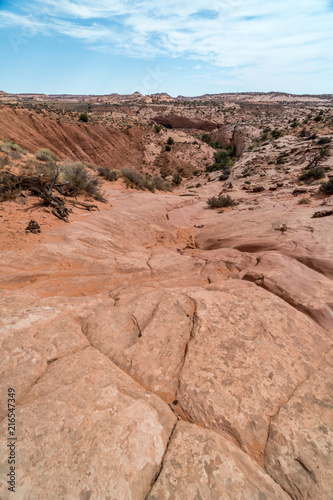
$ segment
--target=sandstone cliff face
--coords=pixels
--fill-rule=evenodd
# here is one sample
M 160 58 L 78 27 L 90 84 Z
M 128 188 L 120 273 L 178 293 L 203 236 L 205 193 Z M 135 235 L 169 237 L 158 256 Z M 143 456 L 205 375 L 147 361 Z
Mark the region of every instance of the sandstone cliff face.
M 333 445 L 332 412 L 332 231 L 328 230 L 328 218 L 308 221 L 314 208 L 291 210 L 292 198 L 280 205 L 279 217 L 288 229 L 282 233 L 276 229 L 276 211 L 263 197 L 262 206 L 252 211 L 236 207 L 224 215 L 205 209 L 205 195 L 215 187 L 210 183 L 200 196 L 186 197 L 170 194 L 108 191 L 114 207 L 42 234 L 40 243 L 22 251 L 14 249 L 1 254 L 1 348 L 3 364 L 1 378 L 1 435 L 6 437 L 7 387 L 16 387 L 19 454 L 17 496 L 23 499 L 196 499 L 329 499 L 333 488 L 331 449 Z M 1 463 L 6 467 L 6 440 L 0 440 Z M 1 478 L 0 497 L 10 498 L 5 481 Z
M 261 131 L 253 126 L 248 125 L 244 124 L 230 124 L 221 126 L 218 130 L 214 130 L 211 135 L 211 139 L 218 142 L 223 147 L 236 147 L 236 156 L 241 156 L 244 151 L 251 145 L 254 139 L 259 137 Z

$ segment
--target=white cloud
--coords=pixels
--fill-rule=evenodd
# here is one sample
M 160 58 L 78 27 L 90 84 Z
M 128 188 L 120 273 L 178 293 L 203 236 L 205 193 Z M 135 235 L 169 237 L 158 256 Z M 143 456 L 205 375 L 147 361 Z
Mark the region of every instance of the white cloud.
M 35 0 L 24 5 L 24 16 L 0 10 L 0 27 L 11 25 L 44 33 L 58 33 L 83 41 L 96 50 L 119 52 L 136 57 L 152 58 L 161 56 L 184 57 L 205 61 L 226 68 L 239 68 L 238 73 L 242 79 L 253 78 L 253 67 L 257 77 L 269 73 L 272 77 L 291 72 L 319 71 L 324 65 L 332 68 L 332 28 L 333 12 L 328 10 L 326 0 L 218 0 L 210 0 L 208 8 L 206 0 L 170 0 L 166 3 L 158 3 L 154 0 L 96 0 L 93 4 L 87 0 Z M 200 63 L 194 69 L 201 69 Z

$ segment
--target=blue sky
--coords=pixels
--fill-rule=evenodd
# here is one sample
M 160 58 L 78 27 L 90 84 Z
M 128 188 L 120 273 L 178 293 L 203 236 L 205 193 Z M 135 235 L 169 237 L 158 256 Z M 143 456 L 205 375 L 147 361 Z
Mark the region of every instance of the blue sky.
M 190 96 L 208 93 L 252 91 L 282 91 L 301 94 L 333 93 L 333 0 L 209 0 L 169 0 L 165 2 L 150 0 L 22 0 L 0 1 L 0 40 L 1 58 L 0 89 L 9 92 L 31 92 L 87 94 L 131 93 L 137 90 L 145 94 L 165 91 L 174 96 L 181 94 Z

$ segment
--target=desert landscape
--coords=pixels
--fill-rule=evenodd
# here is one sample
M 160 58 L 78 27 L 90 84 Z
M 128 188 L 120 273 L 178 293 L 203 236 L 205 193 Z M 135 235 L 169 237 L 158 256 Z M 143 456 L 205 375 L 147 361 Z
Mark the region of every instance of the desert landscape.
M 91 95 L 0 94 L 0 244 L 1 458 L 0 499 L 33 500 L 57 499 L 100 500 L 283 500 L 333 500 L 333 95 L 295 95 L 283 93 L 233 93 L 174 98 L 167 94 Z M 14 496 L 10 489 L 8 425 L 8 394 L 15 400 L 15 432 L 17 459 Z

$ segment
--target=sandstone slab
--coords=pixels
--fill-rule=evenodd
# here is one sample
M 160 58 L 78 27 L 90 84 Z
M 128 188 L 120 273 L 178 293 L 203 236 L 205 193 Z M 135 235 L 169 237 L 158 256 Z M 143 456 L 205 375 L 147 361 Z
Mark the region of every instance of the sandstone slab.
M 61 498 L 67 500 L 75 498 L 95 500 L 103 498 L 111 500 L 132 498 L 142 500 L 148 493 L 152 482 L 159 468 L 170 435 L 177 420 L 167 405 L 157 397 L 145 391 L 98 351 L 90 347 L 80 352 L 55 361 L 29 392 L 17 408 L 16 418 L 19 423 L 17 434 L 19 446 L 19 479 L 16 492 L 17 497 L 23 500 L 40 500 Z M 1 439 L 0 450 L 2 468 L 6 467 L 7 449 L 5 439 Z M 1 475 L 0 496 L 4 499 L 11 498 L 3 475 Z M 1 436 L 5 436 L 7 421 L 1 423 Z
M 187 500 L 194 499 L 217 500 L 286 500 L 290 497 L 247 455 L 226 439 L 212 431 L 200 428 L 195 425 L 179 421 L 176 426 L 163 462 L 162 471 L 146 500 Z

